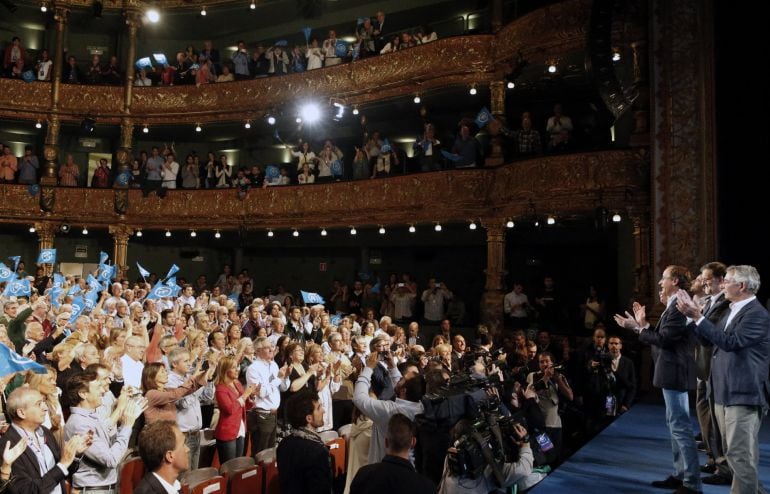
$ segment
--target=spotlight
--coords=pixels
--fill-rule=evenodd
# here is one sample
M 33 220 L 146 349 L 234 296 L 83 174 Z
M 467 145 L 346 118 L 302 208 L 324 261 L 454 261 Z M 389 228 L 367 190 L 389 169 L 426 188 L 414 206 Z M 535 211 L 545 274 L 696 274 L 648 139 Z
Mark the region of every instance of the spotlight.
M 36 229 L 34 225 L 33 225 L 29 227 L 29 233 L 35 233 L 36 231 Z
M 512 81 L 509 81 L 507 84 L 507 88 L 510 89 L 514 89 L 515 85 L 516 84 Z
M 171 230 L 166 230 L 165 235 L 167 237 L 171 237 L 172 235 L 170 231 Z
M 251 124 L 250 120 L 247 120 L 244 125 L 245 130 L 246 129 L 250 129 L 251 128 Z
M 158 23 L 160 19 L 160 15 L 158 10 L 154 9 L 150 9 L 146 12 L 146 16 L 148 20 L 152 23 Z
M 219 230 L 216 230 L 215 234 L 214 235 L 215 238 L 217 239 L 221 238 L 221 234 Z
M 350 235 L 356 235 L 357 233 L 357 231 L 355 227 L 351 227 L 350 231 Z
M 410 225 L 409 229 L 409 233 L 415 233 L 416 231 L 416 229 L 414 225 Z
M 509 228 L 514 228 L 515 224 L 513 220 L 512 219 L 508 219 L 506 223 L 506 227 Z
M 200 12 L 200 15 L 205 17 L 207 14 L 206 8 L 207 7 L 203 6 Z
M 268 230 L 267 235 L 267 236 L 271 238 L 274 237 L 274 232 L 272 230 Z
M 555 63 L 551 63 L 548 67 L 548 72 L 552 74 L 556 73 L 557 69 Z
M 621 221 L 621 216 L 619 213 L 615 213 L 612 218 L 612 221 L 616 223 L 622 222 Z
M 292 235 L 295 237 L 299 237 L 299 231 L 296 229 L 294 229 Z
M 314 103 L 305 103 L 300 109 L 299 113 L 302 120 L 311 125 L 317 122 L 321 117 L 321 111 L 318 105 Z
M 358 110 L 357 106 L 354 106 L 353 111 L 352 110 L 353 115 L 357 115 L 359 114 L 359 110 Z
M 256 8 L 256 2 L 254 0 L 250 3 L 250 7 L 248 7 L 252 10 L 255 10 Z
M 93 133 L 95 128 L 96 121 L 93 118 L 87 117 L 82 120 L 81 125 L 81 130 L 86 133 Z
M 440 223 L 436 223 L 434 227 L 434 229 L 437 233 L 438 232 L 442 231 L 442 227 Z
M 143 235 L 142 230 L 137 230 L 135 235 L 137 236 L 135 237 L 142 237 Z
M 323 236 L 327 236 L 327 230 L 324 228 L 323 228 L 320 233 L 322 237 Z
M 88 235 L 89 232 L 86 226 L 84 226 L 82 230 L 82 234 L 84 235 Z
M 621 56 L 620 49 L 618 48 L 612 48 L 612 58 L 611 58 L 613 62 L 618 62 L 621 60 Z
M 149 128 L 147 124 L 146 123 L 143 127 L 142 132 L 146 134 L 149 133 Z
M 200 124 L 196 124 L 195 131 L 197 132 L 201 132 L 202 130 L 202 128 Z
M 470 95 L 475 95 L 477 94 L 477 90 L 475 84 L 471 85 L 469 92 Z
M 413 100 L 415 104 L 417 104 L 421 103 L 421 99 L 419 93 L 418 93 L 416 94 L 415 95 L 414 100 Z
M 386 232 L 386 230 L 384 226 L 380 226 L 379 231 L 378 229 L 379 234 L 384 235 Z
M 276 121 L 276 119 L 274 116 L 270 115 L 269 117 L 268 115 L 267 121 L 269 125 L 275 125 Z
M 556 221 L 553 215 L 549 215 L 547 218 L 547 224 L 550 225 L 554 225 Z
M 471 221 L 469 225 L 469 229 L 471 230 L 475 230 L 477 229 L 477 225 L 476 225 L 475 221 Z
M 64 233 L 68 233 L 70 229 L 70 226 L 67 224 L 62 224 L 60 228 L 60 231 Z
M 37 129 L 41 129 L 42 127 L 42 122 L 39 120 L 38 119 L 35 125 L 35 126 Z
M 195 230 L 191 230 L 190 233 L 190 237 L 193 238 L 197 237 L 197 234 Z

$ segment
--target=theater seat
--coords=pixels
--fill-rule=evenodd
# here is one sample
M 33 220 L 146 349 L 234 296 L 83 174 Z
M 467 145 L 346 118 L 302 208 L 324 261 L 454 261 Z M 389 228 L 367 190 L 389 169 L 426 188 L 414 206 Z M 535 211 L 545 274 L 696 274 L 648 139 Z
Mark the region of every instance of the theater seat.
M 328 443 L 330 441 L 339 437 L 339 436 L 337 432 L 333 430 L 328 430 L 330 431 L 326 431 L 318 433 L 320 437 L 324 443 Z
M 143 477 L 145 473 L 145 469 L 144 464 L 139 456 L 127 458 L 121 462 L 118 468 L 118 494 L 132 494 Z
M 223 478 L 215 468 L 201 468 L 184 473 L 179 479 L 182 486 L 181 492 L 184 494 L 219 494 L 226 494 L 226 486 Z
M 278 471 L 276 455 L 276 448 L 270 448 L 259 452 L 256 456 L 256 460 L 262 470 L 264 487 L 262 492 L 265 494 L 281 494 L 281 486 Z
M 255 464 L 255 460 L 250 457 L 240 457 L 229 460 L 221 466 L 219 471 L 225 479 L 225 483 L 229 494 L 259 494 L 263 492 L 262 477 L 262 469 Z
M 329 453 L 332 459 L 333 476 L 335 478 L 345 474 L 347 463 L 347 444 L 346 439 L 342 437 L 339 437 L 326 442 L 326 444 L 329 449 Z

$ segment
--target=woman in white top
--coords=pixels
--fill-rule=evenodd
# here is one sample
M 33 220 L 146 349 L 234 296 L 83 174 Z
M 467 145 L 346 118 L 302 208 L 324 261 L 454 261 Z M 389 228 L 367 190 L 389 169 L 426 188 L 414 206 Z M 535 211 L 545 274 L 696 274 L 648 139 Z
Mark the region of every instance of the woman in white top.
M 298 174 L 297 178 L 299 184 L 310 184 L 315 183 L 315 176 L 310 167 L 308 163 L 304 163 L 301 173 Z
M 37 64 L 36 68 L 37 72 L 37 79 L 40 81 L 50 81 L 51 77 L 51 69 L 53 62 L 50 58 L 47 48 L 41 51 L 41 57 Z
M 225 188 L 230 187 L 230 180 L 232 173 L 231 166 L 227 162 L 227 158 L 225 154 L 221 154 L 219 164 L 218 162 L 216 166 L 215 173 L 217 182 L 216 183 L 216 188 Z
M 314 38 L 311 42 L 311 46 L 307 47 L 306 53 L 307 63 L 307 70 L 311 70 L 321 68 L 323 65 L 324 54 L 318 44 L 318 40 Z
M 146 71 L 143 67 L 138 73 L 134 82 L 134 86 L 141 87 L 148 87 L 152 86 L 152 81 L 146 76 Z
M 292 155 L 298 158 L 297 169 L 298 173 L 302 171 L 303 167 L 306 163 L 309 165 L 311 170 L 315 169 L 316 156 L 314 152 L 310 150 L 310 146 L 308 142 L 301 142 L 301 149 L 297 151 L 291 151 Z

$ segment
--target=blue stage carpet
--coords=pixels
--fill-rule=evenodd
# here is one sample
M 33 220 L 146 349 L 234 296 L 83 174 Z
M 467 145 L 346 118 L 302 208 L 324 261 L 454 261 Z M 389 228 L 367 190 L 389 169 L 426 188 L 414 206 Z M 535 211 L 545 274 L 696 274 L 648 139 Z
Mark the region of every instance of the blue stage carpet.
M 640 403 L 619 418 L 565 462 L 531 491 L 536 494 L 559 493 L 579 494 L 586 493 L 665 493 L 670 491 L 657 489 L 649 485 L 651 481 L 665 479 L 672 471 L 672 457 L 670 441 L 665 422 L 665 410 L 663 405 Z M 770 489 L 770 421 L 766 418 L 760 433 L 760 478 L 766 489 Z M 704 494 L 727 494 L 729 487 L 704 485 Z M 705 453 L 700 453 L 701 464 L 706 463 Z M 697 424 L 693 427 L 697 432 Z

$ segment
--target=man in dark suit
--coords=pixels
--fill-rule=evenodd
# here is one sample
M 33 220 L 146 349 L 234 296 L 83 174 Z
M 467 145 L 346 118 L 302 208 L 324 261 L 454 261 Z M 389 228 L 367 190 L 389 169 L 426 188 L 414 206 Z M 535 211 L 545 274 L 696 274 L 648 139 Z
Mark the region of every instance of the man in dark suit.
M 710 393 L 713 397 L 714 411 L 728 463 L 733 472 L 731 493 L 767 493 L 758 478 L 759 453 L 758 440 L 760 426 L 770 401 L 770 380 L 767 375 L 770 368 L 770 315 L 757 299 L 756 294 L 760 286 L 760 278 L 756 269 L 751 265 L 728 266 L 724 280 L 724 297 L 731 302 L 729 313 L 716 325 L 701 314 L 698 305 L 685 293 L 677 293 L 677 309 L 695 321 L 694 329 L 699 338 L 707 340 L 715 345 L 709 382 Z
M 617 410 L 620 413 L 625 413 L 631 406 L 635 398 L 636 392 L 636 378 L 634 364 L 629 358 L 621 354 L 623 346 L 621 338 L 614 335 L 609 337 L 608 342 L 609 353 L 612 355 L 612 361 L 611 368 L 614 381 L 611 385 L 612 391 L 615 397 Z
M 146 426 L 139 435 L 138 443 L 139 453 L 145 466 L 146 474 L 134 490 L 134 494 L 166 494 L 170 491 L 178 492 L 181 486 L 178 480 L 179 475 L 189 468 L 189 451 L 184 434 L 173 421 L 158 421 Z
M 707 390 L 707 384 L 710 373 L 713 351 L 713 345 L 708 341 L 699 341 L 695 348 L 695 354 L 697 375 L 696 402 L 696 412 L 700 427 L 702 439 L 706 448 L 708 460 L 706 464 L 701 467 L 701 472 L 714 474 L 704 479 L 704 483 L 719 485 L 730 485 L 732 474 L 725 458 L 715 417 L 713 415 L 713 401 L 709 397 Z M 715 325 L 729 312 L 730 301 L 726 299 L 723 289 L 723 282 L 727 267 L 722 262 L 710 262 L 701 267 L 700 271 L 705 294 L 701 306 L 701 313 Z
M 659 294 L 660 300 L 666 307 L 654 329 L 647 321 L 645 307 L 637 302 L 633 304 L 633 315 L 626 312 L 625 316 L 617 314 L 615 320 L 619 326 L 638 332 L 640 341 L 651 345 L 655 364 L 653 382 L 654 386 L 662 389 L 666 407 L 666 418 L 671 437 L 674 460 L 674 473 L 664 480 L 651 483 L 654 487 L 675 489 L 678 494 L 700 493 L 702 489 L 700 475 L 698 455 L 690 420 L 688 391 L 695 388 L 694 336 L 687 328 L 686 317 L 675 308 L 677 291 L 690 288 L 691 275 L 688 270 L 681 266 L 670 265 L 665 269 L 659 282 L 660 290 Z
M 435 493 L 436 489 L 432 481 L 426 477 L 416 472 L 414 467 L 410 461 L 410 450 L 414 448 L 416 444 L 414 426 L 411 420 L 401 413 L 392 416 L 388 423 L 388 428 L 385 440 L 386 455 L 380 463 L 367 465 L 359 469 L 351 485 L 350 494 L 389 494 L 393 493 L 406 494 L 422 494 Z
M 12 421 L 12 425 L 0 440 L 0 451 L 4 451 L 8 442 L 15 446 L 22 437 L 27 439 L 27 448 L 12 465 L 12 482 L 8 489 L 11 494 L 63 494 L 65 490 L 65 480 L 71 471 L 77 470 L 79 464 L 76 460 L 90 445 L 91 439 L 89 435 L 76 435 L 66 442 L 62 452 L 50 430 L 42 426 L 48 409 L 44 398 L 38 391 L 27 387 L 15 389 L 9 396 L 7 402 L 7 411 Z

